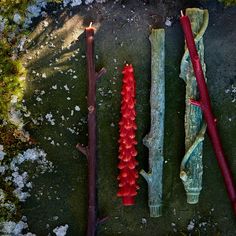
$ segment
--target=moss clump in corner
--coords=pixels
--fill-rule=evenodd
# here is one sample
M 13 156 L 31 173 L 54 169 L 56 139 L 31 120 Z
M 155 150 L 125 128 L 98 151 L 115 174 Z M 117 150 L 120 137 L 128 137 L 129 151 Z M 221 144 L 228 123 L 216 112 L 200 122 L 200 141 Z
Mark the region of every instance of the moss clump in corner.
M 18 97 L 18 98 L 19 103 L 23 97 L 24 85 L 24 80 L 26 73 L 25 69 L 24 68 L 19 60 L 13 60 L 11 57 L 11 50 L 10 45 L 6 40 L 2 39 L 1 41 L 0 39 L 0 99 L 0 109 L 1 111 L 0 116 L 0 120 L 7 120 L 8 118 L 8 114 L 10 109 L 12 96 L 14 95 Z
M 4 152 L 7 153 L 7 156 L 12 157 L 16 156 L 17 154 L 25 149 L 30 147 L 30 144 L 28 143 L 33 143 L 29 140 L 22 140 L 19 136 L 19 131 L 15 125 L 9 124 L 5 124 L 7 125 L 0 125 L 0 134 L 1 132 L 0 141 L 0 145 L 3 145 L 4 149 Z
M 2 0 L 0 3 L 1 14 L 6 20 L 5 28 L 1 35 L 0 42 L 0 123 L 2 124 L 4 120 L 8 121 L 11 108 L 11 101 L 13 95 L 17 97 L 18 104 L 16 108 L 20 108 L 21 101 L 24 94 L 25 80 L 26 72 L 21 62 L 13 58 L 12 54 L 12 50 L 18 42 L 19 35 L 9 42 L 8 37 L 10 33 L 16 31 L 17 25 L 12 20 L 12 15 L 16 12 L 23 12 L 27 6 L 27 0 L 10 0 L 12 1 Z M 0 177 L 0 222 L 13 221 L 17 221 L 21 218 L 21 213 L 19 201 L 13 192 L 14 190 L 14 186 L 8 182 L 6 182 L 2 174 Z M 14 156 L 18 154 L 20 150 L 23 150 L 26 146 L 26 144 L 19 140 L 16 135 L 17 127 L 8 123 L 0 126 L 0 145 L 2 145 L 6 154 L 3 160 L 0 160 L 0 166 L 4 168 L 4 166 L 9 164 Z
M 28 0 L 1 0 L 0 4 L 0 8 L 4 10 L 1 11 L 6 14 L 4 15 L 9 15 L 15 13 L 15 11 L 18 11 L 20 13 L 24 13 L 30 1 Z
M 0 3 L 0 14 L 7 18 L 12 19 L 12 17 L 15 13 L 19 13 L 22 16 L 24 16 L 26 10 L 29 5 L 32 4 L 36 3 L 36 0 L 1 0 Z M 47 0 L 48 3 L 60 3 L 63 1 L 61 0 Z
M 21 210 L 19 201 L 15 195 L 14 192 L 14 187 L 11 182 L 9 182 L 5 181 L 4 177 L 1 173 L 0 178 L 0 222 L 13 221 L 11 220 L 18 221 L 19 221 L 21 217 Z M 16 156 L 19 152 L 25 149 L 25 147 L 29 146 L 29 144 L 21 141 L 16 134 L 16 126 L 9 124 L 5 124 L 7 125 L 0 125 L 0 134 L 1 132 L 0 140 L 0 144 L 4 147 L 4 151 L 6 154 L 2 160 L 0 160 L 0 166 L 4 167 L 5 166 L 9 166 L 12 160 L 12 157 Z M 6 168 L 5 172 L 8 173 L 8 171 Z
M 13 221 L 11 220 L 18 221 L 19 221 L 21 217 L 19 202 L 19 201 L 13 193 L 14 189 L 11 185 L 5 182 L 3 178 L 0 178 L 0 187 L 1 185 L 0 192 L 0 197 L 1 195 L 0 202 L 0 222 Z
M 22 28 L 22 26 L 26 10 L 29 5 L 35 3 L 35 0 L 0 0 L 0 16 L 3 16 L 6 21 L 5 23 L 5 27 L 2 33 L 0 32 L 0 82 L 0 120 L 8 120 L 9 113 L 11 106 L 11 99 L 14 94 L 18 99 L 16 104 L 21 104 L 22 99 L 25 85 L 24 81 L 26 74 L 26 72 L 20 60 L 13 59 L 13 52 L 22 36 L 28 34 L 27 30 Z M 20 25 L 17 25 L 13 20 L 13 16 L 16 12 L 22 16 L 22 20 Z M 48 0 L 48 2 L 54 2 L 58 3 L 62 0 Z M 9 40 L 9 36 L 13 33 L 14 36 Z
M 24 19 L 26 10 L 29 5 L 35 3 L 35 0 L 0 0 L 0 15 L 3 20 L 4 18 L 5 25 L 3 30 L 0 34 L 0 135 L 0 144 L 4 149 L 4 153 L 6 153 L 3 159 L 0 159 L 0 169 L 10 165 L 12 158 L 16 156 L 21 151 L 29 148 L 32 141 L 26 134 L 26 137 L 24 131 L 9 121 L 9 116 L 12 106 L 12 100 L 17 98 L 17 102 L 14 102 L 14 109 L 20 109 L 22 100 L 24 95 L 25 81 L 26 71 L 19 59 L 14 59 L 18 56 L 14 54 L 14 50 L 17 46 L 21 37 L 28 33 L 26 29 L 23 26 Z M 11 182 L 7 181 L 3 178 L 9 175 L 8 169 L 5 169 L 5 174 L 0 174 L 0 222 L 13 221 L 19 221 L 22 215 L 21 212 L 20 202 L 14 193 L 15 188 Z M 13 17 L 16 12 L 22 17 L 18 26 L 13 20 Z M 47 2 L 59 2 L 61 1 L 51 0 Z

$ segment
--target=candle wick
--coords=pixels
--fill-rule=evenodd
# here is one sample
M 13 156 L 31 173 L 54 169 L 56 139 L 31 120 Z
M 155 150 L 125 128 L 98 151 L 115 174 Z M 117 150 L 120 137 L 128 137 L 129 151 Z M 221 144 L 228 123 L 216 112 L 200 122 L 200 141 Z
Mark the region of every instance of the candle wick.
M 181 17 L 185 16 L 184 15 L 182 10 L 179 12 L 181 13 Z
M 92 23 L 93 24 L 91 21 L 89 27 L 92 27 Z

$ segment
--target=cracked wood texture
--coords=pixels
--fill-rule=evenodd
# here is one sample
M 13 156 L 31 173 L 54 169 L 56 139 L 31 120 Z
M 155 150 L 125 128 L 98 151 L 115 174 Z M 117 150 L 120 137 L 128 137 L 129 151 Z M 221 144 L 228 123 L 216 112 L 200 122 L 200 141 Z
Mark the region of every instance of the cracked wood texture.
M 203 120 L 201 108 L 190 103 L 190 99 L 197 100 L 199 96 L 198 91 L 197 84 L 194 72 L 188 50 L 185 44 L 185 51 L 181 63 L 181 72 L 180 77 L 185 81 L 186 85 L 186 94 L 185 123 L 185 147 L 186 153 L 181 163 L 180 172 L 180 177 L 182 180 L 187 196 L 187 202 L 190 204 L 194 204 L 198 203 L 200 192 L 202 188 L 202 182 L 203 166 L 202 162 L 203 146 L 204 135 L 206 130 L 206 126 Z M 194 37 L 196 45 L 202 66 L 204 74 L 205 76 L 206 69 L 204 61 L 204 49 L 203 36 L 205 32 L 208 25 L 208 11 L 195 8 L 186 9 L 186 14 L 190 19 Z
M 165 99 L 165 76 L 164 72 L 165 66 L 165 33 L 164 29 L 153 29 L 149 38 L 151 43 L 151 89 L 150 96 L 151 118 L 151 126 L 149 134 L 145 136 L 143 142 L 145 146 L 149 149 L 149 172 L 147 173 L 143 170 L 139 173 L 144 177 L 148 184 L 148 194 L 150 214 L 151 217 L 157 217 L 161 216 L 162 212 L 162 194 L 163 162 L 163 152 L 164 130 Z

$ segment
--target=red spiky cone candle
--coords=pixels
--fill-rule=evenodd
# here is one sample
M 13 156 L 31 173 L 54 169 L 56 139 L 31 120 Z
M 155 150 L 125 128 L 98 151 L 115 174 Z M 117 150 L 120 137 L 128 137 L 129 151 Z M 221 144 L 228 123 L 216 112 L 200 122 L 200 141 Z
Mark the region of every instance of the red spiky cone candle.
M 117 196 L 122 198 L 123 205 L 128 206 L 134 204 L 134 199 L 137 194 L 137 189 L 139 188 L 137 184 L 138 172 L 136 169 L 138 162 L 136 161 L 137 151 L 135 147 L 137 143 L 136 139 L 135 134 L 137 128 L 135 120 L 136 115 L 135 106 L 136 101 L 135 98 L 135 93 L 136 87 L 134 75 L 134 71 L 132 65 L 125 65 L 125 66 L 122 72 L 123 74 L 123 82 L 121 94 L 122 95 L 121 110 L 121 119 L 119 123 L 120 130 L 119 145 L 119 157 L 120 161 L 118 167 L 119 171 L 120 170 L 118 178 L 119 184 L 119 190 Z

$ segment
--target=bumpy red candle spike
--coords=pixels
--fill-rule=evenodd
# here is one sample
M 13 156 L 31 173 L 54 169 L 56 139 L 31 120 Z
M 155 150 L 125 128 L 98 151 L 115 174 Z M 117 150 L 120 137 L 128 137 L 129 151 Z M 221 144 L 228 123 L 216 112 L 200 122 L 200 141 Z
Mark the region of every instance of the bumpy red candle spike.
M 137 128 L 135 121 L 136 114 L 135 109 L 135 102 L 136 104 L 135 95 L 135 91 L 136 87 L 133 68 L 132 65 L 126 65 L 122 71 L 123 75 L 123 84 L 121 93 L 122 97 L 121 108 L 121 119 L 119 123 L 120 128 L 119 149 L 119 157 L 120 161 L 118 167 L 120 171 L 118 178 L 119 184 L 119 190 L 116 196 L 122 197 L 122 201 L 124 206 L 133 205 L 134 203 L 134 199 L 137 194 L 137 189 L 139 188 L 137 184 L 138 173 L 135 168 L 139 163 L 134 159 L 137 155 L 137 151 L 135 147 L 137 143 L 135 136 L 135 131 Z

